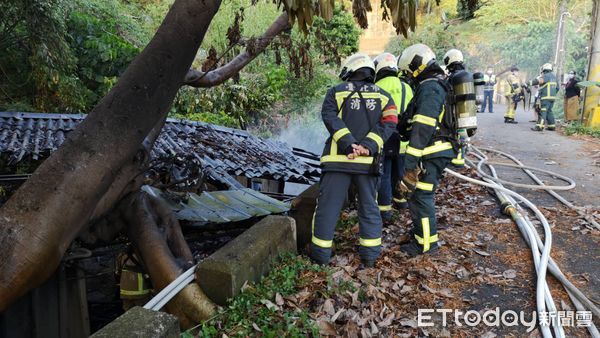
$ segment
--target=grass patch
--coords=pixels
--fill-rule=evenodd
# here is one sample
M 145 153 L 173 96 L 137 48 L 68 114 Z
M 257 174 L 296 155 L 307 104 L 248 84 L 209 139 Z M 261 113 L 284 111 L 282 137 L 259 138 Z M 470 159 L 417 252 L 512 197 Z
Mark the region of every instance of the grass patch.
M 594 129 L 590 127 L 583 125 L 579 122 L 573 122 L 564 126 L 564 133 L 568 136 L 576 134 L 579 135 L 588 135 L 596 138 L 600 138 L 600 129 Z
M 353 290 L 353 284 L 341 281 L 334 281 L 332 277 L 332 269 L 313 264 L 305 257 L 292 254 L 283 254 L 274 261 L 271 272 L 256 285 L 248 285 L 243 292 L 234 298 L 212 318 L 194 328 L 182 333 L 181 338 L 202 337 L 221 337 L 222 333 L 230 337 L 243 337 L 259 335 L 266 337 L 296 337 L 319 336 L 319 330 L 315 322 L 310 316 L 306 306 L 299 306 L 286 297 L 310 290 L 311 293 L 317 293 L 327 298 L 333 295 Z

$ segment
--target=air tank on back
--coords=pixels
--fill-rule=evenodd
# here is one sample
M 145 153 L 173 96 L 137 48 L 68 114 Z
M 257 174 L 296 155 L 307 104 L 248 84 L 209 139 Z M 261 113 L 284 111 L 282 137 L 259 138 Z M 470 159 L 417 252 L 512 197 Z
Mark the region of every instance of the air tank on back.
M 459 129 L 465 129 L 470 136 L 474 135 L 477 128 L 477 109 L 475 87 L 473 74 L 467 71 L 463 70 L 452 75 L 450 81 L 454 92 L 454 96 L 455 111 Z

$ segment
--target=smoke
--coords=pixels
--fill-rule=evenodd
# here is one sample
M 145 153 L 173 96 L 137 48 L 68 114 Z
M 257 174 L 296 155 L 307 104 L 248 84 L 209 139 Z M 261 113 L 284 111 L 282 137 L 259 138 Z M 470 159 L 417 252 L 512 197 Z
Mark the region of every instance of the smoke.
M 320 156 L 326 140 L 329 135 L 321 119 L 319 108 L 308 111 L 304 114 L 294 118 L 287 123 L 287 128 L 284 129 L 277 135 L 273 138 L 286 143 L 291 147 L 300 148 L 312 152 Z M 291 183 L 285 183 L 284 193 L 292 195 L 298 195 L 308 188 L 308 185 Z
M 318 112 L 313 111 L 305 115 L 297 117 L 290 121 L 287 128 L 282 130 L 275 138 L 286 143 L 290 146 L 296 148 L 300 148 L 314 153 L 320 155 L 323 149 L 326 140 L 329 135 L 322 121 Z

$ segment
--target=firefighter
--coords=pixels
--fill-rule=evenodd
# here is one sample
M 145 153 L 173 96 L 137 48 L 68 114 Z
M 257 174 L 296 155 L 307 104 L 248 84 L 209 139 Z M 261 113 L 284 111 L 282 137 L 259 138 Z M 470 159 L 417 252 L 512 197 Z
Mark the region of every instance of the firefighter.
M 534 131 L 543 131 L 546 123 L 547 129 L 551 131 L 555 130 L 555 119 L 552 110 L 558 89 L 556 77 L 553 71 L 552 63 L 545 63 L 541 68 L 542 74 L 537 78 L 529 82 L 531 86 L 539 85 L 538 93 L 539 93 L 541 107 L 536 126 L 530 129 Z
M 123 302 L 123 309 L 126 311 L 135 306 L 142 306 L 150 300 L 152 295 L 152 288 L 149 275 L 146 272 L 146 270 L 136 254 L 135 255 L 130 247 L 126 253 L 120 253 L 116 258 L 116 274 L 119 280 L 120 292 L 120 297 Z
M 518 73 L 519 69 L 514 65 L 511 69 L 511 74 L 507 77 L 506 84 L 504 92 L 508 102 L 508 108 L 505 114 L 504 119 L 504 123 L 512 123 L 514 124 L 519 123 L 515 119 L 516 109 L 521 97 L 522 86 L 520 78 L 518 77 Z
M 402 142 L 397 132 L 394 132 L 384 144 L 384 169 L 378 193 L 378 203 L 382 218 L 384 222 L 391 220 L 392 201 L 396 202 L 399 208 L 408 208 L 407 201 L 402 197 L 393 197 L 399 195 L 394 191 L 398 181 L 402 176 L 404 169 L 404 159 L 407 142 Z M 404 113 L 413 96 L 413 92 L 409 85 L 401 80 L 398 76 L 397 60 L 395 56 L 389 53 L 381 53 L 374 61 L 376 73 L 376 85 L 391 95 L 398 108 L 399 116 Z
M 410 194 L 409 205 L 413 222 L 413 236 L 409 242 L 401 246 L 401 250 L 411 256 L 432 252 L 438 249 L 438 238 L 435 213 L 434 194 L 444 169 L 457 154 L 456 146 L 451 140 L 456 141 L 456 128 L 450 121 L 454 120 L 449 110 L 446 98 L 449 90 L 443 71 L 436 61 L 435 55 L 429 47 L 423 44 L 415 44 L 404 50 L 399 60 L 399 69 L 407 71 L 417 84 L 411 108 L 408 113 L 411 117 L 409 127 L 401 126 L 401 130 L 409 130 L 409 141 L 405 163 L 405 174 L 399 184 L 399 189 Z
M 489 113 L 493 113 L 494 89 L 496 82 L 496 76 L 495 76 L 492 68 L 489 68 L 484 76 L 484 98 L 481 113 L 485 113 L 486 107 L 487 105 Z
M 449 80 L 451 82 L 452 77 L 456 75 L 460 72 L 466 71 L 466 67 L 464 61 L 464 57 L 461 51 L 456 49 L 450 49 L 444 56 L 443 60 L 446 67 Z M 465 151 L 461 146 L 456 157 L 452 159 L 451 164 L 455 167 L 460 168 L 464 167 L 465 163 L 464 159 Z M 467 138 L 466 133 L 462 138 Z
M 456 49 L 450 49 L 444 56 L 443 60 L 447 70 L 448 76 L 461 70 L 466 70 L 466 67 L 464 63 L 464 57 L 461 51 Z
M 358 192 L 359 244 L 359 254 L 364 267 L 373 267 L 381 251 L 381 243 L 382 221 L 376 199 L 383 145 L 396 129 L 398 118 L 397 108 L 391 96 L 374 84 L 375 68 L 372 60 L 366 54 L 358 53 L 347 58 L 343 63 L 339 77 L 343 82 L 329 89 L 322 106 L 322 119 L 330 135 L 326 141 L 321 160 L 321 174 L 319 195 L 313 221 L 310 258 L 317 264 L 327 264 L 331 256 L 335 226 L 347 195 L 348 189 L 353 182 Z

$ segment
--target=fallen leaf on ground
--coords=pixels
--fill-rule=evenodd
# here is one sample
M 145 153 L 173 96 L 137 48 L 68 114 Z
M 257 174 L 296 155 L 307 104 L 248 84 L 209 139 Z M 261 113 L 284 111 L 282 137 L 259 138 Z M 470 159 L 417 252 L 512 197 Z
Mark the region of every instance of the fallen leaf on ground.
M 418 326 L 418 324 L 416 320 L 412 319 L 401 319 L 400 322 L 401 325 L 413 328 L 417 328 Z
M 335 310 L 334 308 L 333 301 L 330 299 L 328 299 L 324 302 L 323 307 L 323 311 L 329 315 L 332 316 L 335 314 Z
M 517 274 L 515 270 L 511 269 L 507 270 L 502 273 L 503 277 L 508 279 L 512 279 L 516 278 Z
M 482 250 L 478 250 L 474 249 L 473 251 L 482 256 L 490 256 L 490 253 L 487 252 Z
M 282 306 L 284 304 L 284 300 L 280 293 L 276 293 L 275 300 L 275 301 L 278 306 Z
M 317 324 L 319 328 L 319 333 L 322 335 L 329 335 L 334 336 L 338 333 L 336 332 L 334 324 L 326 320 L 322 319 L 321 319 L 317 321 Z

